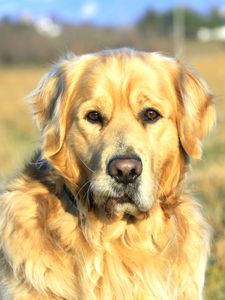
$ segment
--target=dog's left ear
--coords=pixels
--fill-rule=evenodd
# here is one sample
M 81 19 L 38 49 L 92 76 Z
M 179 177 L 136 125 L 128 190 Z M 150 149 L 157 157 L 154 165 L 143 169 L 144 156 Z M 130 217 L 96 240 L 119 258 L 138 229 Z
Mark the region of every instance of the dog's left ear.
M 180 140 L 182 146 L 186 153 L 190 156 L 194 158 L 201 158 L 202 151 L 201 148 L 201 141 L 205 134 L 211 129 L 215 122 L 215 106 L 213 100 L 213 96 L 210 92 L 206 84 L 197 76 L 189 69 L 186 66 L 180 65 L 180 69 L 178 83 L 179 103 L 178 128 Z

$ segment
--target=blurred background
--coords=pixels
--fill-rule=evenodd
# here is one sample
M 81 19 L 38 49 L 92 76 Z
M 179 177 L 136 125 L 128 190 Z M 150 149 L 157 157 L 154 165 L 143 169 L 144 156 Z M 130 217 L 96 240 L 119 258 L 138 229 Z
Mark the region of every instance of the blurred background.
M 140 50 L 151 51 L 159 51 L 167 55 L 175 56 L 192 65 L 205 78 L 216 97 L 218 116 L 217 126 L 213 133 L 205 140 L 204 154 L 201 161 L 195 161 L 192 170 L 189 184 L 193 192 L 201 201 L 214 231 L 214 236 L 212 244 L 212 252 L 209 262 L 206 280 L 205 298 L 209 300 L 213 299 L 220 300 L 225 299 L 225 169 L 225 22 L 225 0 L 198 0 L 181 1 L 163 0 L 159 1 L 147 0 L 115 0 L 111 1 L 97 0 L 66 0 L 62 1 L 52 0 L 0 0 L 0 139 L 1 143 L 0 152 L 0 180 L 2 184 L 5 178 L 19 171 L 20 167 L 38 144 L 38 134 L 32 122 L 30 108 L 23 98 L 36 86 L 40 78 L 49 68 L 50 64 L 56 61 L 68 51 L 73 51 L 78 54 L 109 48 L 122 47 L 132 47 Z

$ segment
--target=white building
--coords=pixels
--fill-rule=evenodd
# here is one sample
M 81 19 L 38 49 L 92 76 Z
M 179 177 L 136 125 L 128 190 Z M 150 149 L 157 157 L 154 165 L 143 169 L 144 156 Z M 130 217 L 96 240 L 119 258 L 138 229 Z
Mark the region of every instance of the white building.
M 204 42 L 213 41 L 225 41 L 225 25 L 223 26 L 211 29 L 204 27 L 200 28 L 197 32 L 197 37 L 200 41 Z
M 60 36 L 62 32 L 62 26 L 59 26 L 61 25 L 55 23 L 51 18 L 47 17 L 43 17 L 38 19 L 34 22 L 34 25 L 37 31 L 40 35 L 43 35 L 54 38 Z

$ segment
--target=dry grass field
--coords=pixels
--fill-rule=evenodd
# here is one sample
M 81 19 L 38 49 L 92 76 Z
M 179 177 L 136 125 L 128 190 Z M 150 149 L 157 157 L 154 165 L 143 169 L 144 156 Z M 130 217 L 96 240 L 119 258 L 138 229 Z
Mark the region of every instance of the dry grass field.
M 194 162 L 191 172 L 189 185 L 194 194 L 199 198 L 203 205 L 209 220 L 212 225 L 214 232 L 214 236 L 212 244 L 212 252 L 208 268 L 205 295 L 207 300 L 215 299 L 220 300 L 225 300 L 225 195 L 225 52 L 222 51 L 216 54 L 198 55 L 192 56 L 189 60 L 192 64 L 206 80 L 216 96 L 218 116 L 217 126 L 212 134 L 205 140 L 204 154 L 201 161 Z M 0 152 L 0 177 L 2 184 L 5 178 L 19 170 L 24 161 L 38 144 L 38 136 L 31 119 L 31 111 L 29 106 L 23 99 L 31 89 L 35 87 L 40 78 L 45 71 L 45 68 L 31 67 L 14 67 L 8 68 L 0 66 L 0 139 L 1 143 Z

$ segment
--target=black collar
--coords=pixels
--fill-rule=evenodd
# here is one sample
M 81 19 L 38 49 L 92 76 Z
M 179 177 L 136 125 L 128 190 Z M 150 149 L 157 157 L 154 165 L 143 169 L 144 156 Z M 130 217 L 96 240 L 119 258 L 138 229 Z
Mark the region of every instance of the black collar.
M 55 194 L 56 196 L 60 198 L 60 193 L 59 195 L 56 191 L 56 188 L 54 184 L 52 184 L 52 180 L 47 179 L 52 176 L 53 176 L 54 172 L 54 170 L 52 166 L 48 161 L 47 159 L 42 158 L 40 154 L 38 154 L 39 156 L 36 161 L 34 165 L 37 170 L 41 172 L 41 178 L 43 178 L 42 183 L 48 187 L 50 192 Z M 77 202 L 73 194 L 72 193 L 64 183 L 63 185 L 62 194 L 64 194 L 69 202 L 76 208 L 77 208 Z
M 63 190 L 65 194 L 71 203 L 77 208 L 77 202 L 73 194 L 72 193 L 64 183 L 63 188 Z

